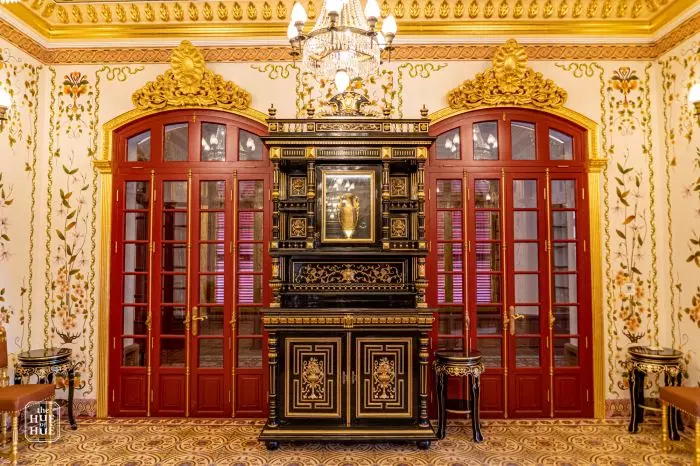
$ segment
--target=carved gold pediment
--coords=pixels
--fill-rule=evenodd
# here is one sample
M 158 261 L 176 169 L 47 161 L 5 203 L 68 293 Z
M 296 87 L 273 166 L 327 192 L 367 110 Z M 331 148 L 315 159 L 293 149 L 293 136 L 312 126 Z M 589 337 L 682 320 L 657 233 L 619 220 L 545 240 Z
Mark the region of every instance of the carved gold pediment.
M 523 47 L 513 39 L 509 39 L 503 46 L 499 47 L 492 61 L 492 66 L 484 72 L 477 74 L 474 79 L 465 81 L 458 87 L 448 93 L 447 98 L 449 106 L 453 109 L 470 109 L 487 106 L 528 105 L 543 108 L 558 108 L 563 106 L 567 99 L 567 92 L 549 79 L 544 78 L 542 74 L 527 67 L 527 56 Z
M 170 59 L 171 68 L 164 73 L 135 92 L 132 96 L 133 103 L 139 109 L 159 109 L 167 107 L 214 107 L 222 109 L 238 110 L 242 111 L 248 109 L 251 103 L 251 95 L 231 81 L 227 81 L 221 76 L 206 68 L 203 53 L 188 41 L 182 41 L 180 45 L 172 52 Z

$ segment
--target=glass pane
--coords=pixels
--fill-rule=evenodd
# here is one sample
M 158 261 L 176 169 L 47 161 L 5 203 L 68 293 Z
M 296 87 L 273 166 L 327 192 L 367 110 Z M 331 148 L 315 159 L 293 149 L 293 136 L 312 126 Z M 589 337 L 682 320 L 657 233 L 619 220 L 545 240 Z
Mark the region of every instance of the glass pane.
M 225 216 L 224 212 L 200 212 L 200 239 L 206 241 L 223 241 L 225 238 Z
M 478 335 L 497 335 L 502 333 L 502 308 L 499 306 L 477 306 L 477 315 L 476 330 Z
M 575 239 L 576 237 L 575 212 L 571 211 L 556 211 L 552 213 L 552 219 L 553 239 Z
M 573 148 L 572 144 L 573 140 L 571 136 L 562 133 L 553 129 L 549 129 L 549 140 L 550 160 L 573 160 Z
M 461 243 L 438 243 L 438 271 L 442 272 L 463 271 L 463 266 L 462 247 Z
M 179 272 L 185 272 L 187 268 L 187 246 L 184 244 L 162 244 L 162 271 Z
M 516 271 L 538 271 L 538 243 L 526 243 L 516 242 L 514 245 L 514 267 Z
M 187 181 L 163 181 L 164 205 L 164 209 L 187 209 L 188 205 Z
M 516 338 L 516 367 L 540 367 L 540 338 Z
M 186 311 L 185 307 L 163 307 L 161 310 L 161 334 L 168 335 L 185 335 L 185 325 Z
M 138 244 L 128 243 L 124 245 L 124 272 L 147 272 L 148 262 L 148 248 L 147 244 Z
M 462 308 L 440 308 L 438 314 L 438 334 L 443 335 L 461 336 L 464 332 L 464 312 Z
M 557 367 L 574 367 L 579 365 L 578 358 L 578 351 L 579 349 L 578 338 L 554 338 L 554 365 Z
M 186 276 L 183 274 L 179 275 L 161 275 L 161 282 L 162 289 L 161 293 L 161 299 L 163 303 L 184 304 L 186 299 Z
M 182 338 L 175 339 L 171 338 L 162 338 L 160 341 L 160 363 L 161 367 L 185 367 L 185 340 Z
M 225 201 L 225 181 L 202 181 L 200 184 L 200 208 L 203 210 L 223 210 Z
M 490 121 L 488 122 L 475 123 L 473 126 L 473 138 L 474 160 L 498 160 L 498 146 L 497 121 Z
M 575 194 L 576 184 L 575 180 L 551 180 L 551 190 L 552 208 L 575 208 Z
M 555 282 L 554 284 L 555 288 L 555 303 L 573 303 L 577 302 L 577 274 L 554 274 Z
M 187 212 L 163 212 L 163 227 L 162 239 L 164 240 L 187 241 Z
M 149 187 L 150 183 L 146 181 L 132 181 L 125 183 L 125 190 L 126 208 L 127 210 L 142 209 L 149 209 L 150 193 Z
M 476 270 L 501 271 L 501 247 L 499 243 L 477 243 L 475 247 L 476 251 L 476 255 L 475 259 L 476 263 Z
M 577 265 L 576 258 L 576 243 L 553 243 L 553 253 L 554 269 L 558 271 L 571 271 L 576 270 Z
M 244 241 L 258 241 L 263 239 L 263 212 L 241 212 L 239 215 L 239 221 L 238 228 L 239 240 Z
M 524 122 L 513 121 L 511 124 L 511 135 L 512 157 L 513 160 L 536 160 L 535 139 L 535 124 Z
M 464 340 L 463 338 L 438 338 L 438 351 L 463 351 Z
M 127 367 L 146 366 L 146 339 L 123 338 L 122 357 L 122 365 Z
M 445 303 L 463 303 L 463 279 L 462 274 L 448 275 L 438 274 L 438 303 L 442 304 Z
M 500 240 L 500 213 L 493 211 L 477 211 L 475 214 L 475 218 L 476 240 Z
M 238 302 L 244 304 L 256 304 L 262 302 L 262 275 L 243 275 L 239 277 Z
M 123 320 L 122 335 L 147 335 L 147 327 L 146 323 L 147 317 L 147 307 L 143 306 L 125 306 L 123 309 Z
M 224 304 L 224 285 L 225 281 L 223 275 L 204 275 L 200 277 L 200 288 L 199 299 L 200 303 L 209 303 Z
M 199 316 L 202 317 L 206 316 L 206 319 L 199 321 L 199 333 L 202 335 L 223 335 L 225 322 L 224 321 L 224 308 L 219 306 L 200 306 L 198 310 Z
M 484 365 L 487 367 L 502 367 L 502 358 L 501 353 L 502 349 L 501 338 L 477 338 L 477 348 L 480 352 L 482 356 Z
M 199 367 L 208 367 L 212 368 L 219 367 L 223 367 L 224 349 L 223 339 L 218 338 L 214 339 L 198 339 L 199 350 L 198 353 Z
M 437 217 L 438 240 L 460 240 L 462 237 L 462 211 L 439 211 Z
M 251 339 L 253 338 L 238 338 L 237 367 L 242 368 L 258 368 L 262 367 L 262 340 L 259 338 Z
M 519 240 L 532 240 L 537 239 L 538 216 L 536 211 L 513 211 L 514 229 L 514 239 Z
M 539 301 L 539 296 L 538 292 L 539 276 L 536 274 L 515 274 L 514 281 L 515 279 L 515 301 L 518 303 L 534 303 Z
M 241 244 L 239 248 L 239 263 L 238 272 L 262 272 L 262 250 L 263 244 Z
M 262 335 L 262 324 L 260 308 L 254 307 L 241 307 L 238 311 L 238 335 Z
M 253 181 L 239 181 L 239 209 L 254 209 L 259 210 L 263 209 L 263 181 L 257 180 Z
M 188 160 L 188 123 L 178 123 L 165 126 L 164 145 L 164 161 L 184 161 Z
M 442 134 L 438 136 L 435 143 L 436 145 L 436 159 L 455 160 L 460 160 L 460 136 L 459 134 L 460 128 L 458 127 Z
M 539 310 L 539 306 L 515 306 L 515 313 L 524 317 L 515 320 L 515 329 L 517 334 L 539 334 L 540 330 L 539 325 L 540 325 Z
M 123 301 L 126 303 L 146 303 L 148 298 L 147 292 L 148 286 L 148 275 L 124 275 L 124 280 Z
M 124 227 L 124 241 L 139 240 L 148 240 L 149 236 L 148 213 L 144 212 L 125 212 Z
M 513 180 L 513 196 L 514 208 L 537 208 L 537 180 Z
M 221 243 L 214 244 L 200 244 L 200 272 L 217 272 L 221 273 L 224 272 L 225 246 Z
M 578 334 L 578 306 L 555 306 L 554 311 L 554 316 L 555 320 L 553 328 L 553 332 L 556 334 Z
M 263 144 L 260 137 L 251 133 L 241 129 L 239 133 L 239 160 L 244 161 L 253 161 L 262 160 L 263 148 Z
M 207 123 L 203 123 L 201 130 L 202 139 L 201 140 L 201 161 L 224 161 L 226 158 L 226 126 L 222 124 Z
M 436 184 L 437 198 L 437 205 L 438 209 L 462 208 L 462 185 L 461 180 L 437 180 Z
M 475 180 L 475 206 L 477 209 L 484 208 L 491 208 L 496 209 L 500 208 L 500 182 L 496 180 L 477 179 L 479 180 Z
M 500 275 L 495 275 L 477 274 L 476 279 L 476 297 L 477 303 L 482 303 L 486 304 L 493 303 L 497 303 L 501 302 L 501 291 L 502 287 Z
M 150 160 L 151 144 L 151 134 L 149 129 L 135 136 L 129 137 L 127 144 L 127 162 L 142 162 Z

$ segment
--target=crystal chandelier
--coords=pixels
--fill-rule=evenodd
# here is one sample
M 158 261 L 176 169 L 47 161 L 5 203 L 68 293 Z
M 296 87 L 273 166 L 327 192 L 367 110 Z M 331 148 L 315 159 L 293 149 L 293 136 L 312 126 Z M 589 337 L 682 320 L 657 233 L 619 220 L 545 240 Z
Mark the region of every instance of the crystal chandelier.
M 364 79 L 375 73 L 381 62 L 382 50 L 391 51 L 397 28 L 394 16 L 390 15 L 384 19 L 381 32 L 377 31 L 376 26 L 381 13 L 377 0 L 367 0 L 363 15 L 360 0 L 326 0 L 313 28 L 306 36 L 303 32 L 303 28 L 308 18 L 303 6 L 297 1 L 294 5 L 287 33 L 292 49 L 292 56 L 301 56 L 302 70 L 311 72 L 316 78 L 335 82 L 338 92 L 344 92 L 352 80 L 357 78 Z

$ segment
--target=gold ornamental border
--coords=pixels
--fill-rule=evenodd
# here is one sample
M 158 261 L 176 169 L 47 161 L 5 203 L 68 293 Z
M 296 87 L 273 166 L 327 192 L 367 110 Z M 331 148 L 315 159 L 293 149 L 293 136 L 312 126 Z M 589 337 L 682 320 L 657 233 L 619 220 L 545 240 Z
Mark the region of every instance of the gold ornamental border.
M 644 44 L 635 43 L 617 44 L 531 44 L 523 46 L 530 60 L 653 60 L 695 34 L 700 28 L 700 13 L 696 13 L 655 42 Z M 47 48 L 5 20 L 0 19 L 0 36 L 44 64 L 75 64 L 128 63 L 132 64 L 167 63 L 174 47 L 121 47 Z M 498 45 L 461 43 L 457 44 L 424 44 L 400 45 L 391 57 L 396 60 L 489 60 L 494 54 Z M 215 47 L 208 46 L 200 48 L 207 63 L 282 61 L 291 61 L 288 46 L 257 47 L 251 46 Z M 449 35 L 451 28 L 453 34 L 477 33 L 481 35 L 488 33 L 486 24 L 479 27 L 478 21 L 451 27 L 437 23 L 429 29 L 421 29 L 421 35 Z M 586 22 L 577 21 L 559 32 L 551 29 L 549 24 L 537 26 L 532 22 L 532 33 L 543 34 L 581 34 L 586 31 Z M 493 22 L 487 26 L 500 34 L 508 33 L 512 35 L 527 34 L 527 31 L 508 26 L 508 22 Z M 206 25 L 196 26 L 187 24 L 187 36 L 191 38 L 208 38 L 212 36 Z M 599 26 L 597 30 L 585 32 L 589 35 L 605 33 Z M 249 30 L 247 36 L 259 35 L 259 31 Z M 14 8 L 25 8 L 19 5 L 8 8 L 14 13 Z M 159 39 L 165 32 L 159 28 Z M 274 37 L 284 37 L 283 32 Z M 225 35 L 232 36 L 229 29 Z M 650 30 L 639 35 L 648 35 Z M 29 21 L 30 28 L 35 24 Z

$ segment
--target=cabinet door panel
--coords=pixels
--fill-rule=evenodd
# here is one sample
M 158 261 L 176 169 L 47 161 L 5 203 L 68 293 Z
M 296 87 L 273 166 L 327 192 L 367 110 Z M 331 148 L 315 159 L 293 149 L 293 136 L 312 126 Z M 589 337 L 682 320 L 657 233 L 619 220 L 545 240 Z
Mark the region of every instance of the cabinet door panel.
M 341 362 L 343 337 L 288 337 L 284 339 L 285 348 L 284 393 L 284 416 L 290 418 L 342 418 L 342 382 L 341 375 L 342 367 Z
M 355 418 L 409 418 L 413 416 L 414 408 L 413 386 L 414 380 L 413 353 L 414 337 L 356 337 L 355 342 L 355 372 L 356 376 L 355 387 Z

